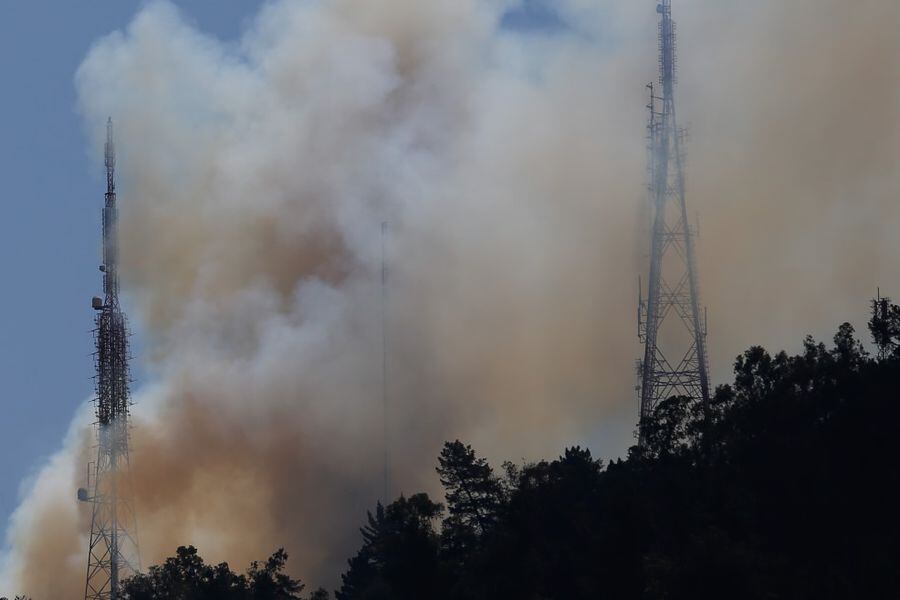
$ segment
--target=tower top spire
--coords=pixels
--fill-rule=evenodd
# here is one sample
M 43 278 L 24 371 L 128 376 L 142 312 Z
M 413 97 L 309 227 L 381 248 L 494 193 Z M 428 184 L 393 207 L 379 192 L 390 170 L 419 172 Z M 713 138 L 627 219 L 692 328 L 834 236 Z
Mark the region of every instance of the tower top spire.
M 110 116 L 107 121 L 105 152 L 105 164 L 107 175 L 107 195 L 115 192 L 115 150 L 113 132 L 113 123 Z
M 664 96 L 672 96 L 676 80 L 676 26 L 672 16 L 671 0 L 662 0 L 657 6 L 657 12 L 660 16 L 658 25 L 659 49 L 659 76 Z
M 115 149 L 113 123 L 110 117 L 107 122 L 105 150 L 104 148 L 107 183 L 103 213 L 103 263 L 105 300 L 107 304 L 118 306 L 118 214 L 115 184 Z

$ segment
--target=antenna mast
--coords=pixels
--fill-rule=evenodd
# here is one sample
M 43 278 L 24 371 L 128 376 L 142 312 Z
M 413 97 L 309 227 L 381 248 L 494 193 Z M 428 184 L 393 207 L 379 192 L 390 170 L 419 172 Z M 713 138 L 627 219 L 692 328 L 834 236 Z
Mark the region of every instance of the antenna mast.
M 388 388 L 388 348 L 387 325 L 387 291 L 388 275 L 386 255 L 386 240 L 388 232 L 388 221 L 381 224 L 381 312 L 382 374 L 381 382 L 382 386 L 383 422 L 383 504 L 387 504 L 391 501 L 390 490 L 390 481 L 391 459 Z
M 96 375 L 97 459 L 89 469 L 87 487 L 78 490 L 78 500 L 91 504 L 92 514 L 85 592 L 85 600 L 116 600 L 121 597 L 121 582 L 136 573 L 140 567 L 130 468 L 129 439 L 129 360 L 127 322 L 119 303 L 117 212 L 115 184 L 115 152 L 111 118 L 107 123 L 105 154 L 107 186 L 103 211 L 103 263 L 100 267 L 103 277 L 104 298 L 93 298 L 92 306 L 96 313 L 94 334 L 96 346 L 95 357 Z
M 675 103 L 676 67 L 676 28 L 672 16 L 671 0 L 661 0 L 657 6 L 659 17 L 659 81 L 662 95 L 658 96 L 654 84 L 648 86 L 650 95 L 648 132 L 649 194 L 652 206 L 652 234 L 647 298 L 639 300 L 639 337 L 644 346 L 644 359 L 639 363 L 640 387 L 640 415 L 642 423 L 651 416 L 659 403 L 673 396 L 684 396 L 702 404 L 706 412 L 709 401 L 709 384 L 705 318 L 701 319 L 699 288 L 694 245 L 695 232 L 691 231 L 686 209 L 683 142 L 686 134 L 677 125 Z M 642 425 L 639 434 L 640 446 L 645 444 Z

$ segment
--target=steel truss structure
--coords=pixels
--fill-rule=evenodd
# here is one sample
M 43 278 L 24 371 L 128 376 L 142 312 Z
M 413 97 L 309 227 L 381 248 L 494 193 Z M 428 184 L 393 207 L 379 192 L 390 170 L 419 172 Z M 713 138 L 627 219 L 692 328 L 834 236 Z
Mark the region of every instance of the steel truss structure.
M 662 0 L 657 6 L 659 17 L 659 81 L 661 97 L 653 83 L 648 86 L 650 92 L 648 134 L 648 173 L 651 208 L 651 242 L 648 296 L 639 300 L 638 320 L 639 337 L 644 346 L 644 358 L 638 364 L 640 383 L 640 416 L 643 424 L 651 416 L 659 403 L 674 396 L 688 397 L 708 407 L 709 385 L 706 341 L 707 335 L 705 311 L 701 314 L 693 232 L 689 224 L 685 195 L 684 152 L 684 131 L 677 126 L 674 91 L 676 83 L 676 28 L 672 16 L 671 0 Z M 641 445 L 644 441 L 642 430 L 639 434 Z
M 89 466 L 87 487 L 79 490 L 78 499 L 91 504 L 92 513 L 85 592 L 85 600 L 115 600 L 121 596 L 121 581 L 139 571 L 140 563 L 131 477 L 129 445 L 130 437 L 129 358 L 127 321 L 119 302 L 117 227 L 118 218 L 115 185 L 115 153 L 111 119 L 107 124 L 105 155 L 107 186 L 103 211 L 103 263 L 100 268 L 103 273 L 104 298 L 93 298 L 93 307 L 96 311 L 94 335 L 95 340 L 97 460 Z

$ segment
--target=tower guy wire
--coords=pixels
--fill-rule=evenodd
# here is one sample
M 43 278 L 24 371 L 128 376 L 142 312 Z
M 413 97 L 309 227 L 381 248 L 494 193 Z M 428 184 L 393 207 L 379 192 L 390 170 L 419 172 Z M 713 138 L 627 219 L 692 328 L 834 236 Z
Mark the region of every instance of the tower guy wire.
M 381 345 L 382 363 L 381 384 L 383 415 L 383 501 L 386 504 L 390 502 L 391 470 L 391 454 L 388 389 L 388 361 L 387 296 L 388 274 L 386 252 L 386 243 L 388 232 L 388 222 L 381 223 Z
M 97 453 L 95 462 L 89 465 L 87 487 L 78 489 L 78 500 L 91 505 L 91 521 L 84 600 L 116 600 L 121 597 L 121 582 L 141 570 L 130 466 L 129 440 L 130 436 L 129 358 L 127 321 L 119 302 L 118 245 L 118 212 L 115 187 L 115 151 L 111 118 L 107 123 L 105 154 L 107 185 L 102 219 L 103 235 L 103 261 L 102 265 L 104 297 L 93 297 L 92 306 L 96 313 L 94 333 L 96 348 L 94 355 L 95 363 Z
M 709 389 L 706 318 L 700 307 L 698 278 L 694 244 L 695 232 L 690 229 L 685 195 L 684 144 L 685 132 L 677 125 L 675 97 L 676 75 L 676 25 L 672 18 L 671 0 L 661 0 L 657 6 L 661 97 L 653 83 L 649 84 L 648 172 L 652 230 L 647 298 L 640 294 L 638 316 L 639 337 L 644 346 L 644 357 L 638 364 L 641 425 L 639 429 L 639 444 L 645 445 L 643 425 L 661 402 L 674 396 L 687 397 L 709 409 Z

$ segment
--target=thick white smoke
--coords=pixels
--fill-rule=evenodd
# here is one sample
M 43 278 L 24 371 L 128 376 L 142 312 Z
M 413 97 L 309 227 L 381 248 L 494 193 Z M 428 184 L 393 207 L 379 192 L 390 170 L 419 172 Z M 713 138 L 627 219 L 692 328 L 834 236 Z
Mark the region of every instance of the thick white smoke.
M 98 41 L 76 75 L 81 108 L 99 157 L 107 114 L 117 122 L 124 272 L 132 320 L 140 327 L 151 384 L 136 393 L 134 469 L 144 563 L 158 562 L 181 544 L 196 544 L 205 558 L 240 565 L 285 545 L 293 571 L 314 583 L 332 583 L 357 541 L 357 524 L 381 490 L 381 222 L 390 221 L 387 319 L 394 492 L 434 489 L 433 462 L 443 440 L 462 437 L 496 460 L 554 455 L 566 444 L 589 441 L 603 454 L 622 451 L 631 437 L 627 425 L 608 438 L 598 434 L 633 408 L 636 280 L 646 242 L 637 216 L 644 189 L 643 87 L 655 70 L 653 3 L 571 0 L 558 6 L 571 28 L 551 34 L 506 32 L 497 25 L 509 2 L 468 0 L 280 1 L 267 5 L 237 45 L 224 44 L 193 29 L 168 2 L 150 2 L 127 29 Z M 742 3 L 699 1 L 676 7 L 682 36 L 681 115 L 693 128 L 689 203 L 703 215 L 699 266 L 710 311 L 714 368 L 719 382 L 727 375 L 729 358 L 751 343 L 786 344 L 861 312 L 876 277 L 898 281 L 897 246 L 886 234 L 900 222 L 897 205 L 900 107 L 896 27 L 900 9 L 890 0 L 867 0 L 851 9 L 836 0 Z M 82 419 L 61 452 L 28 485 L 9 529 L 4 587 L 53 600 L 81 590 L 87 523 L 73 496 L 88 458 Z

